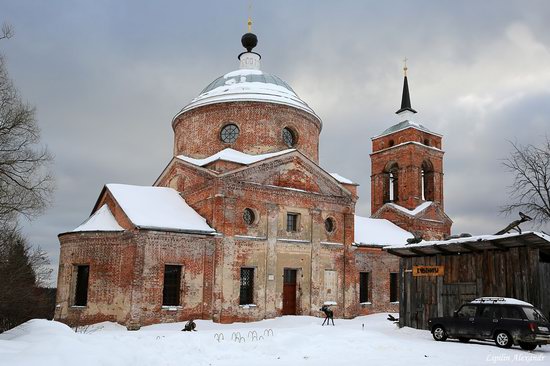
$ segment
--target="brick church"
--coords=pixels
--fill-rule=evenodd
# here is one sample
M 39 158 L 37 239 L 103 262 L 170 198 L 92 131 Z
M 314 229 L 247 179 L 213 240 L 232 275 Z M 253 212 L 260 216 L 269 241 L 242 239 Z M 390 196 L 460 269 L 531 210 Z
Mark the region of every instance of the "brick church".
M 262 71 L 260 65 L 261 55 L 253 51 L 258 37 L 248 32 L 241 38 L 245 51 L 238 56 L 240 68 L 217 78 L 173 118 L 174 155 L 151 186 L 107 184 L 103 187 L 88 219 L 74 230 L 59 234 L 60 248 L 56 319 L 71 324 L 87 324 L 112 320 L 135 330 L 147 324 L 195 319 L 212 319 L 217 322 L 252 321 L 284 315 L 318 315 L 321 304 L 332 304 L 336 316 L 348 318 L 375 312 L 398 311 L 399 258 L 382 250 L 386 245 L 405 245 L 410 238 L 440 239 L 449 234 L 452 222 L 443 211 L 443 164 L 442 137 L 416 122 L 405 74 L 401 108 L 397 112 L 397 122 L 372 139 L 371 218 L 356 216 L 357 184 L 337 174 L 328 172 L 319 164 L 319 138 L 323 125 L 320 117 L 280 78 Z

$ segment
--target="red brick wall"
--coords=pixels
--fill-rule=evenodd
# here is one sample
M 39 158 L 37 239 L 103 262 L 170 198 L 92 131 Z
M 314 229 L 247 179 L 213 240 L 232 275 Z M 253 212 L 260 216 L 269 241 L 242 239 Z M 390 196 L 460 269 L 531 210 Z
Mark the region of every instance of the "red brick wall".
M 353 279 L 352 284 L 354 288 L 355 292 L 354 300 L 350 312 L 355 315 L 366 315 L 381 312 L 399 312 L 399 303 L 390 303 L 390 273 L 394 272 L 399 273 L 399 258 L 386 252 L 378 248 L 364 248 L 358 247 L 353 250 L 355 263 L 353 271 L 350 275 Z M 369 272 L 369 300 L 370 304 L 360 304 L 359 299 L 359 272 Z
M 61 250 L 58 283 L 56 318 L 72 325 L 87 324 L 105 321 L 114 321 L 125 324 L 135 324 L 144 325 L 169 321 L 182 321 L 192 318 L 211 319 L 212 313 L 213 270 L 214 238 L 187 234 L 140 230 L 136 231 L 117 233 L 100 232 L 72 233 L 60 235 Z M 162 307 L 162 293 L 165 264 L 182 265 L 181 308 L 171 310 Z M 88 307 L 71 307 L 74 288 L 75 274 L 74 265 L 90 265 L 88 300 Z
M 441 148 L 441 137 L 412 127 L 387 135 L 374 138 L 372 142 L 371 167 L 371 213 L 374 217 L 387 219 L 404 229 L 426 239 L 441 239 L 450 234 L 452 222 L 444 213 L 443 176 L 443 152 Z M 394 163 L 398 165 L 397 174 L 398 186 L 396 204 L 411 210 L 428 200 L 434 201 L 435 205 L 419 217 L 412 217 L 389 207 L 384 206 L 388 199 L 389 183 L 388 169 Z M 422 183 L 422 171 L 424 162 L 429 162 L 433 171 L 426 173 L 425 183 L 428 188 L 427 194 L 423 200 Z
M 390 134 L 374 138 L 372 142 L 372 151 L 375 152 L 397 145 L 407 142 L 416 142 L 439 149 L 442 149 L 442 140 L 441 136 L 421 131 L 415 128 L 408 128 Z
M 386 219 L 392 222 L 402 228 L 425 240 L 443 240 L 446 236 L 450 235 L 452 222 L 437 205 L 433 205 L 423 213 L 415 217 L 407 215 L 396 209 L 391 207 L 385 206 L 376 213 L 373 217 Z
M 60 262 L 58 278 L 56 318 L 72 325 L 87 324 L 105 321 L 113 321 L 125 323 L 129 320 L 129 315 L 133 278 L 133 271 L 136 255 L 136 245 L 133 234 L 126 232 L 88 232 L 86 233 L 70 233 L 60 235 Z M 75 283 L 75 265 L 90 265 L 88 300 L 90 306 L 83 308 L 71 306 L 74 299 Z
M 415 144 L 407 144 L 371 154 L 371 213 L 374 214 L 384 203 L 384 185 L 387 184 L 387 169 L 391 163 L 396 162 L 399 167 L 398 174 L 398 199 L 395 203 L 400 205 L 409 209 L 413 209 L 423 202 L 422 197 L 422 186 L 421 179 L 422 165 L 424 161 L 428 161 L 433 165 L 434 178 L 434 186 L 433 201 L 443 205 L 443 153 L 442 151 Z
M 321 130 L 321 123 L 316 117 L 298 109 L 283 105 L 260 102 L 231 102 L 208 105 L 191 110 L 177 117 L 173 123 L 173 127 L 175 136 L 174 155 L 183 155 L 198 158 L 204 158 L 212 155 L 228 147 L 240 151 L 250 154 L 260 154 L 288 149 L 282 139 L 282 129 L 288 127 L 296 132 L 297 138 L 296 148 L 315 162 L 318 162 L 319 135 Z M 240 135 L 234 144 L 223 143 L 220 138 L 220 132 L 223 126 L 230 123 L 234 123 L 240 128 Z

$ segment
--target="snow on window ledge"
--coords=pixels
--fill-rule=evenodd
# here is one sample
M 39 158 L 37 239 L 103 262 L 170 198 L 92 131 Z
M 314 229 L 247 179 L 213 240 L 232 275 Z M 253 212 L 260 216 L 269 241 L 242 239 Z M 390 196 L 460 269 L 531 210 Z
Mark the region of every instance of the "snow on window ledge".
M 160 308 L 163 310 L 172 311 L 177 311 L 182 309 L 182 306 L 168 306 L 164 305 Z
M 257 307 L 257 305 L 255 304 L 245 304 L 243 305 L 239 305 L 240 308 L 244 309 L 248 309 Z
M 372 305 L 372 302 L 368 301 L 369 302 L 361 302 L 360 305 L 364 306 L 368 305 Z
M 390 302 L 390 304 L 399 304 L 399 301 L 393 301 L 395 302 Z
M 77 305 L 73 305 L 69 307 L 72 309 L 78 310 L 81 309 L 85 309 L 88 307 L 86 306 Z
M 299 239 L 285 238 L 277 238 L 277 241 L 283 242 L 296 243 L 309 243 L 312 241 L 308 240 Z

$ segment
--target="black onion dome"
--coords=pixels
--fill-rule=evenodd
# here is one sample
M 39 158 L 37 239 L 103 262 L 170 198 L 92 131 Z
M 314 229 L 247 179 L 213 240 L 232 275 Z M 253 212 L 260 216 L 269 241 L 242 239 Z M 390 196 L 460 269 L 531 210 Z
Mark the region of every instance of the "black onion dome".
M 244 48 L 246 48 L 248 52 L 251 52 L 253 48 L 257 46 L 258 40 L 256 35 L 252 33 L 247 33 L 242 36 L 241 41 L 242 44 Z

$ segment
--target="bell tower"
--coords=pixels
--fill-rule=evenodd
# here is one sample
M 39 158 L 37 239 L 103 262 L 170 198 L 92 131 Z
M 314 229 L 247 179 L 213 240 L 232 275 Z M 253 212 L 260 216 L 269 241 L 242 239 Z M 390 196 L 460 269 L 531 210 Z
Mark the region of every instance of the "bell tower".
M 371 169 L 371 213 L 373 217 L 386 219 L 424 239 L 441 239 L 445 236 L 450 234 L 451 220 L 444 212 L 443 185 L 443 163 L 442 136 L 429 130 L 417 121 L 416 112 L 411 105 L 407 74 L 407 68 L 405 64 L 404 69 L 404 78 L 401 107 L 397 112 L 398 122 L 385 130 L 379 135 L 372 138 Z

